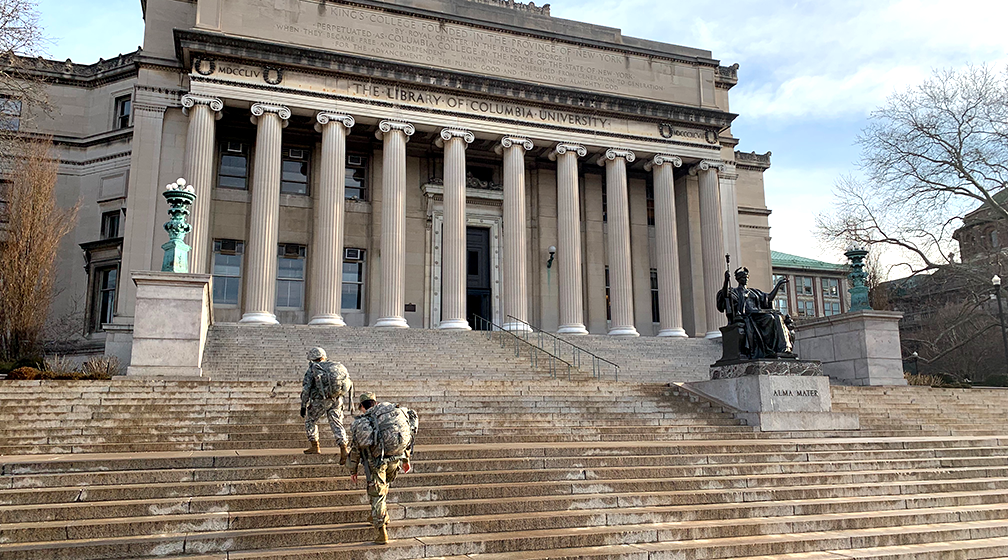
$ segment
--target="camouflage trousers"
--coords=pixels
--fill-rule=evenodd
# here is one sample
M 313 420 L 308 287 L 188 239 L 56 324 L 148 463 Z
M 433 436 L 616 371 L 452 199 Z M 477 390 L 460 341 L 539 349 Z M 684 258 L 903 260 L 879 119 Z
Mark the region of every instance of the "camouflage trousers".
M 343 400 L 342 396 L 334 400 L 313 400 L 309 402 L 305 416 L 305 427 L 308 439 L 314 442 L 320 440 L 317 425 L 322 416 L 326 416 L 337 444 L 342 443 L 347 444 L 347 437 L 342 423 L 343 409 Z
M 372 467 L 371 477 L 368 481 L 367 492 L 371 505 L 371 519 L 374 526 L 379 528 L 389 523 L 386 501 L 390 483 L 394 481 L 401 465 L 401 461 L 396 460 Z

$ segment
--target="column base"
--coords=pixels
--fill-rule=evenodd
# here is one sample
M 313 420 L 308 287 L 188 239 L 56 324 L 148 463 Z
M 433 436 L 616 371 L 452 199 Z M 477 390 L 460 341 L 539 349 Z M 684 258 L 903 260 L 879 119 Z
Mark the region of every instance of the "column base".
M 527 324 L 520 322 L 510 322 L 504 324 L 503 329 L 506 331 L 518 333 L 526 333 L 533 332 L 531 328 Z
M 238 323 L 253 324 L 267 324 L 271 325 L 279 323 L 273 313 L 263 312 L 246 312 Z
M 385 318 L 380 318 L 374 325 L 375 328 L 410 328 L 404 317 L 387 317 Z
M 623 327 L 616 327 L 611 329 L 608 333 L 609 336 L 618 337 L 638 337 L 640 336 L 638 332 L 633 326 L 627 326 Z
M 705 334 L 704 338 L 709 340 L 718 339 L 722 338 L 722 335 L 720 331 L 710 331 Z
M 681 328 L 673 328 L 671 329 L 665 329 L 660 331 L 657 335 L 659 337 L 688 338 L 688 336 L 685 330 Z
M 317 315 L 310 320 L 308 325 L 342 327 L 347 326 L 340 315 Z
M 451 319 L 443 321 L 439 324 L 439 330 L 456 331 L 469 331 L 473 329 L 465 319 Z
M 583 324 L 572 324 L 568 325 L 561 325 L 557 331 L 557 334 L 586 335 L 589 333 Z

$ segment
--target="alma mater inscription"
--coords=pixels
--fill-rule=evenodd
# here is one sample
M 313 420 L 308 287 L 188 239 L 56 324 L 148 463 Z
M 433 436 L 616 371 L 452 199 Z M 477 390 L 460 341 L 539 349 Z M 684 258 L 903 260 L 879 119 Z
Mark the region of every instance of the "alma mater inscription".
M 552 41 L 419 17 L 391 14 L 379 10 L 306 0 L 275 2 L 268 0 L 223 0 L 223 12 L 241 16 L 221 18 L 221 31 L 238 35 L 258 37 L 348 53 L 492 76 L 609 93 L 622 94 L 661 101 L 699 105 L 700 89 L 704 89 L 704 99 L 713 99 L 713 69 L 706 69 L 710 75 L 701 80 L 702 69 L 690 65 L 557 41 Z

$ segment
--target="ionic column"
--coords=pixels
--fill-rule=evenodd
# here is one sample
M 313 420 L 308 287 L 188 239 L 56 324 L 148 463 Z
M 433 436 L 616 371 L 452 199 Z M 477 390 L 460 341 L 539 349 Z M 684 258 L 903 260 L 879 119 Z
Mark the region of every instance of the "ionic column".
M 610 291 L 611 326 L 608 335 L 613 336 L 639 336 L 634 325 L 629 216 L 627 187 L 626 164 L 635 161 L 635 153 L 629 150 L 613 148 L 608 150 L 599 158 L 597 163 L 606 168 L 607 210 L 608 215 L 607 226 Z
M 257 125 L 256 147 L 253 173 L 250 224 L 247 255 L 245 312 L 240 323 L 277 324 L 275 315 L 278 231 L 279 199 L 281 176 L 281 149 L 282 131 L 291 115 L 290 109 L 284 106 L 256 103 L 251 108 L 253 123 Z
M 465 152 L 468 144 L 475 140 L 472 131 L 450 128 L 441 129 L 437 145 L 444 148 L 444 186 L 443 201 L 444 213 L 441 262 L 442 266 L 442 296 L 440 330 L 471 330 L 466 317 L 466 192 L 466 161 Z
M 736 183 L 738 175 L 723 171 L 719 174 L 719 184 L 721 200 L 723 239 L 726 253 L 731 255 L 731 260 L 741 266 L 741 256 L 739 222 Z
M 704 337 L 710 339 L 721 337 L 719 329 L 726 321 L 717 310 L 715 298 L 718 291 L 722 286 L 725 248 L 723 237 L 720 194 L 719 190 L 718 171 L 724 167 L 724 163 L 704 160 L 690 169 L 690 173 L 698 176 L 701 236 L 701 243 L 707 332 Z
M 682 166 L 682 159 L 672 155 L 658 154 L 645 166 L 646 170 L 653 172 L 656 244 L 659 308 L 659 337 L 688 337 L 682 326 L 681 295 L 674 195 L 674 185 L 673 168 Z
M 380 122 L 376 137 L 383 141 L 382 219 L 380 248 L 381 272 L 381 298 L 379 304 L 379 318 L 374 326 L 389 328 L 409 328 L 404 316 L 405 247 L 406 161 L 406 143 L 415 130 L 414 125 L 404 122 L 386 120 Z
M 525 153 L 533 148 L 533 143 L 529 138 L 508 136 L 501 139 L 500 145 L 495 148 L 497 153 L 504 156 L 504 168 L 503 172 L 504 190 L 503 213 L 503 261 L 503 294 L 504 330 L 526 332 L 529 328 L 523 321 L 527 322 L 528 305 L 527 286 L 527 256 L 525 198 Z
M 580 145 L 559 143 L 548 157 L 557 162 L 558 245 L 556 257 L 559 271 L 559 334 L 587 334 L 583 319 L 582 268 L 580 233 L 579 187 L 578 181 L 577 158 L 587 155 L 585 147 Z
M 190 259 L 190 272 L 204 274 L 210 272 L 210 206 L 215 146 L 215 121 L 221 117 L 223 102 L 218 98 L 187 94 L 182 97 L 183 113 L 188 115 L 189 119 L 183 169 L 183 174 L 195 188 L 196 199 L 191 210 L 192 225 Z
M 322 155 L 313 240 L 311 307 L 310 325 L 346 326 L 340 314 L 341 304 L 342 266 L 343 252 L 346 151 L 346 137 L 355 123 L 354 118 L 348 115 L 328 112 L 319 112 L 316 116 L 317 123 L 314 128 L 322 134 Z

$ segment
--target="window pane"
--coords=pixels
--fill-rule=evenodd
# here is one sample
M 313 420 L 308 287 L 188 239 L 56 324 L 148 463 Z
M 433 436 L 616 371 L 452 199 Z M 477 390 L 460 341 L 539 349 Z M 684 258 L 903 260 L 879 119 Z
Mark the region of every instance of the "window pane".
M 361 309 L 361 290 L 359 284 L 343 284 L 342 286 L 341 309 Z
M 245 156 L 241 155 L 229 155 L 231 154 L 222 156 L 221 161 L 221 174 L 232 176 L 245 177 L 247 172 L 247 160 Z
M 303 270 L 304 260 L 299 258 L 294 259 L 288 258 L 280 258 L 278 265 L 278 278 L 299 280 L 303 279 Z
M 362 263 L 358 262 L 344 262 L 343 267 L 342 282 L 358 283 L 362 281 L 362 271 L 363 273 Z

